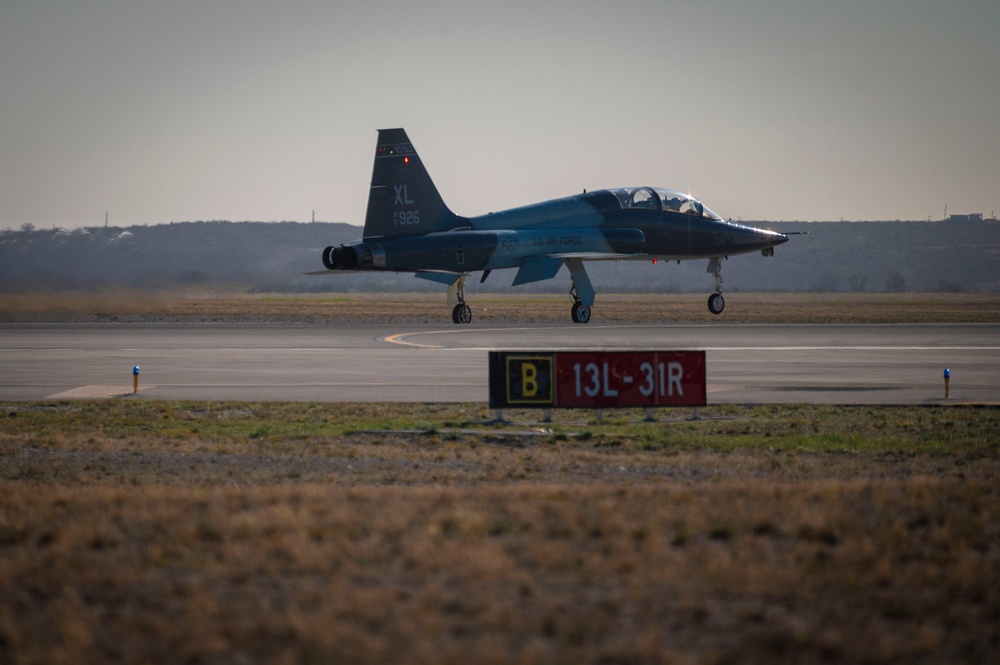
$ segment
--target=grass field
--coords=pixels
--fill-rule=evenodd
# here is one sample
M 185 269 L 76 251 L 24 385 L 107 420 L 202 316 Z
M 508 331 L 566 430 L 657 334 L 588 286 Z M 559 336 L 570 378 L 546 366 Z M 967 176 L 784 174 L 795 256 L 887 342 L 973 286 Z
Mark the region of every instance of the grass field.
M 284 322 L 446 323 L 452 324 L 444 293 L 432 294 L 243 294 L 201 291 L 184 294 L 120 290 L 112 292 L 0 294 L 0 323 L 25 322 Z M 727 308 L 720 317 L 707 312 L 707 294 L 599 294 L 593 310 L 593 323 L 711 322 L 716 323 L 1000 323 L 1000 293 L 815 294 L 811 293 L 726 293 Z M 476 294 L 469 290 L 468 298 L 476 324 L 569 322 L 570 301 L 567 295 L 541 294 Z
M 538 412 L 506 411 L 513 424 L 491 425 L 485 405 L 363 405 L 282 403 L 183 403 L 123 400 L 0 403 L 0 663 L 186 662 L 391 663 L 983 663 L 1000 661 L 1000 408 L 912 407 L 710 406 L 693 422 L 690 410 L 660 411 L 660 423 L 642 423 L 643 412 L 556 412 L 553 423 L 537 423 Z

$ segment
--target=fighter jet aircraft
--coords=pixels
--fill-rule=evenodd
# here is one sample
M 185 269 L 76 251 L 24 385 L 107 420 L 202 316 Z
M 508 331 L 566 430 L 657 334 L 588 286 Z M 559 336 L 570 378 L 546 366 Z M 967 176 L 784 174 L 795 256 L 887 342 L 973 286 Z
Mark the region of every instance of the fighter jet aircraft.
M 629 187 L 594 191 L 473 217 L 457 216 L 447 207 L 403 129 L 379 129 L 363 237 L 360 241 L 324 248 L 321 259 L 327 270 L 309 274 L 327 274 L 342 271 L 412 272 L 417 277 L 447 285 L 454 323 L 469 324 L 473 316 L 463 293 L 467 276 L 481 270 L 483 283 L 493 270 L 517 268 L 513 286 L 552 279 L 565 264 L 571 276 L 572 320 L 581 324 L 589 322 L 596 295 L 583 263 L 588 260 L 666 260 L 709 259 L 707 272 L 715 276 L 715 290 L 708 299 L 708 308 L 714 315 L 723 312 L 721 261 L 731 255 L 760 251 L 765 256 L 773 256 L 774 247 L 787 241 L 787 235 L 726 221 L 696 199 L 674 190 L 651 187 Z

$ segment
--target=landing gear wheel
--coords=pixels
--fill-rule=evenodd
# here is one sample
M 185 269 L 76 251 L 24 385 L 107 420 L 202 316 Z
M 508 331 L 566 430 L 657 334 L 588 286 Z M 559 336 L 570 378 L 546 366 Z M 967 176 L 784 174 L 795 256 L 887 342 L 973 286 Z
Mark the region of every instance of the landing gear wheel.
M 591 307 L 584 305 L 581 301 L 576 301 L 573 306 L 571 312 L 573 323 L 584 324 L 588 323 L 591 317 Z
M 708 300 L 708 309 L 712 314 L 717 315 L 723 311 L 725 304 L 724 298 L 721 293 L 713 293 Z
M 464 303 L 459 303 L 453 308 L 452 315 L 453 322 L 457 324 L 467 324 L 471 323 L 472 317 L 471 309 Z

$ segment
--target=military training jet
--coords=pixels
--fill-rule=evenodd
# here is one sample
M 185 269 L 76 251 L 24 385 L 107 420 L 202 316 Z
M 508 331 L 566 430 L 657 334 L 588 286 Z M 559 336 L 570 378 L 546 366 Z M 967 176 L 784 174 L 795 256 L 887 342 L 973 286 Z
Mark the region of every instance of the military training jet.
M 708 272 L 715 276 L 715 290 L 708 300 L 708 308 L 714 315 L 723 312 L 721 260 L 731 255 L 760 251 L 765 256 L 773 256 L 774 247 L 787 241 L 788 235 L 728 222 L 693 197 L 669 189 L 640 187 L 599 190 L 474 217 L 457 216 L 446 206 L 403 129 L 379 130 L 362 241 L 324 248 L 321 261 L 328 270 L 309 274 L 328 274 L 340 271 L 374 271 L 413 272 L 417 277 L 447 285 L 454 323 L 470 323 L 473 316 L 464 296 L 465 279 L 472 273 L 482 271 L 481 283 L 496 269 L 518 268 L 513 286 L 554 278 L 564 264 L 571 275 L 572 319 L 575 323 L 588 323 L 596 296 L 583 262 L 589 260 L 662 260 L 709 259 Z

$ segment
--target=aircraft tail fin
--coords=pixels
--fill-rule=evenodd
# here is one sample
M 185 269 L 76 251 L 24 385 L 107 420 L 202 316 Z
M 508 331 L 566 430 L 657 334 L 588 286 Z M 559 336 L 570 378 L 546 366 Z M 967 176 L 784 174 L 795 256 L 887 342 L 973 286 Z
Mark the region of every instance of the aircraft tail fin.
M 420 235 L 436 231 L 445 231 L 465 225 L 463 220 L 450 211 L 442 199 L 420 159 L 403 129 L 379 129 L 368 204 L 363 235 L 365 239 L 381 237 L 385 238 Z

